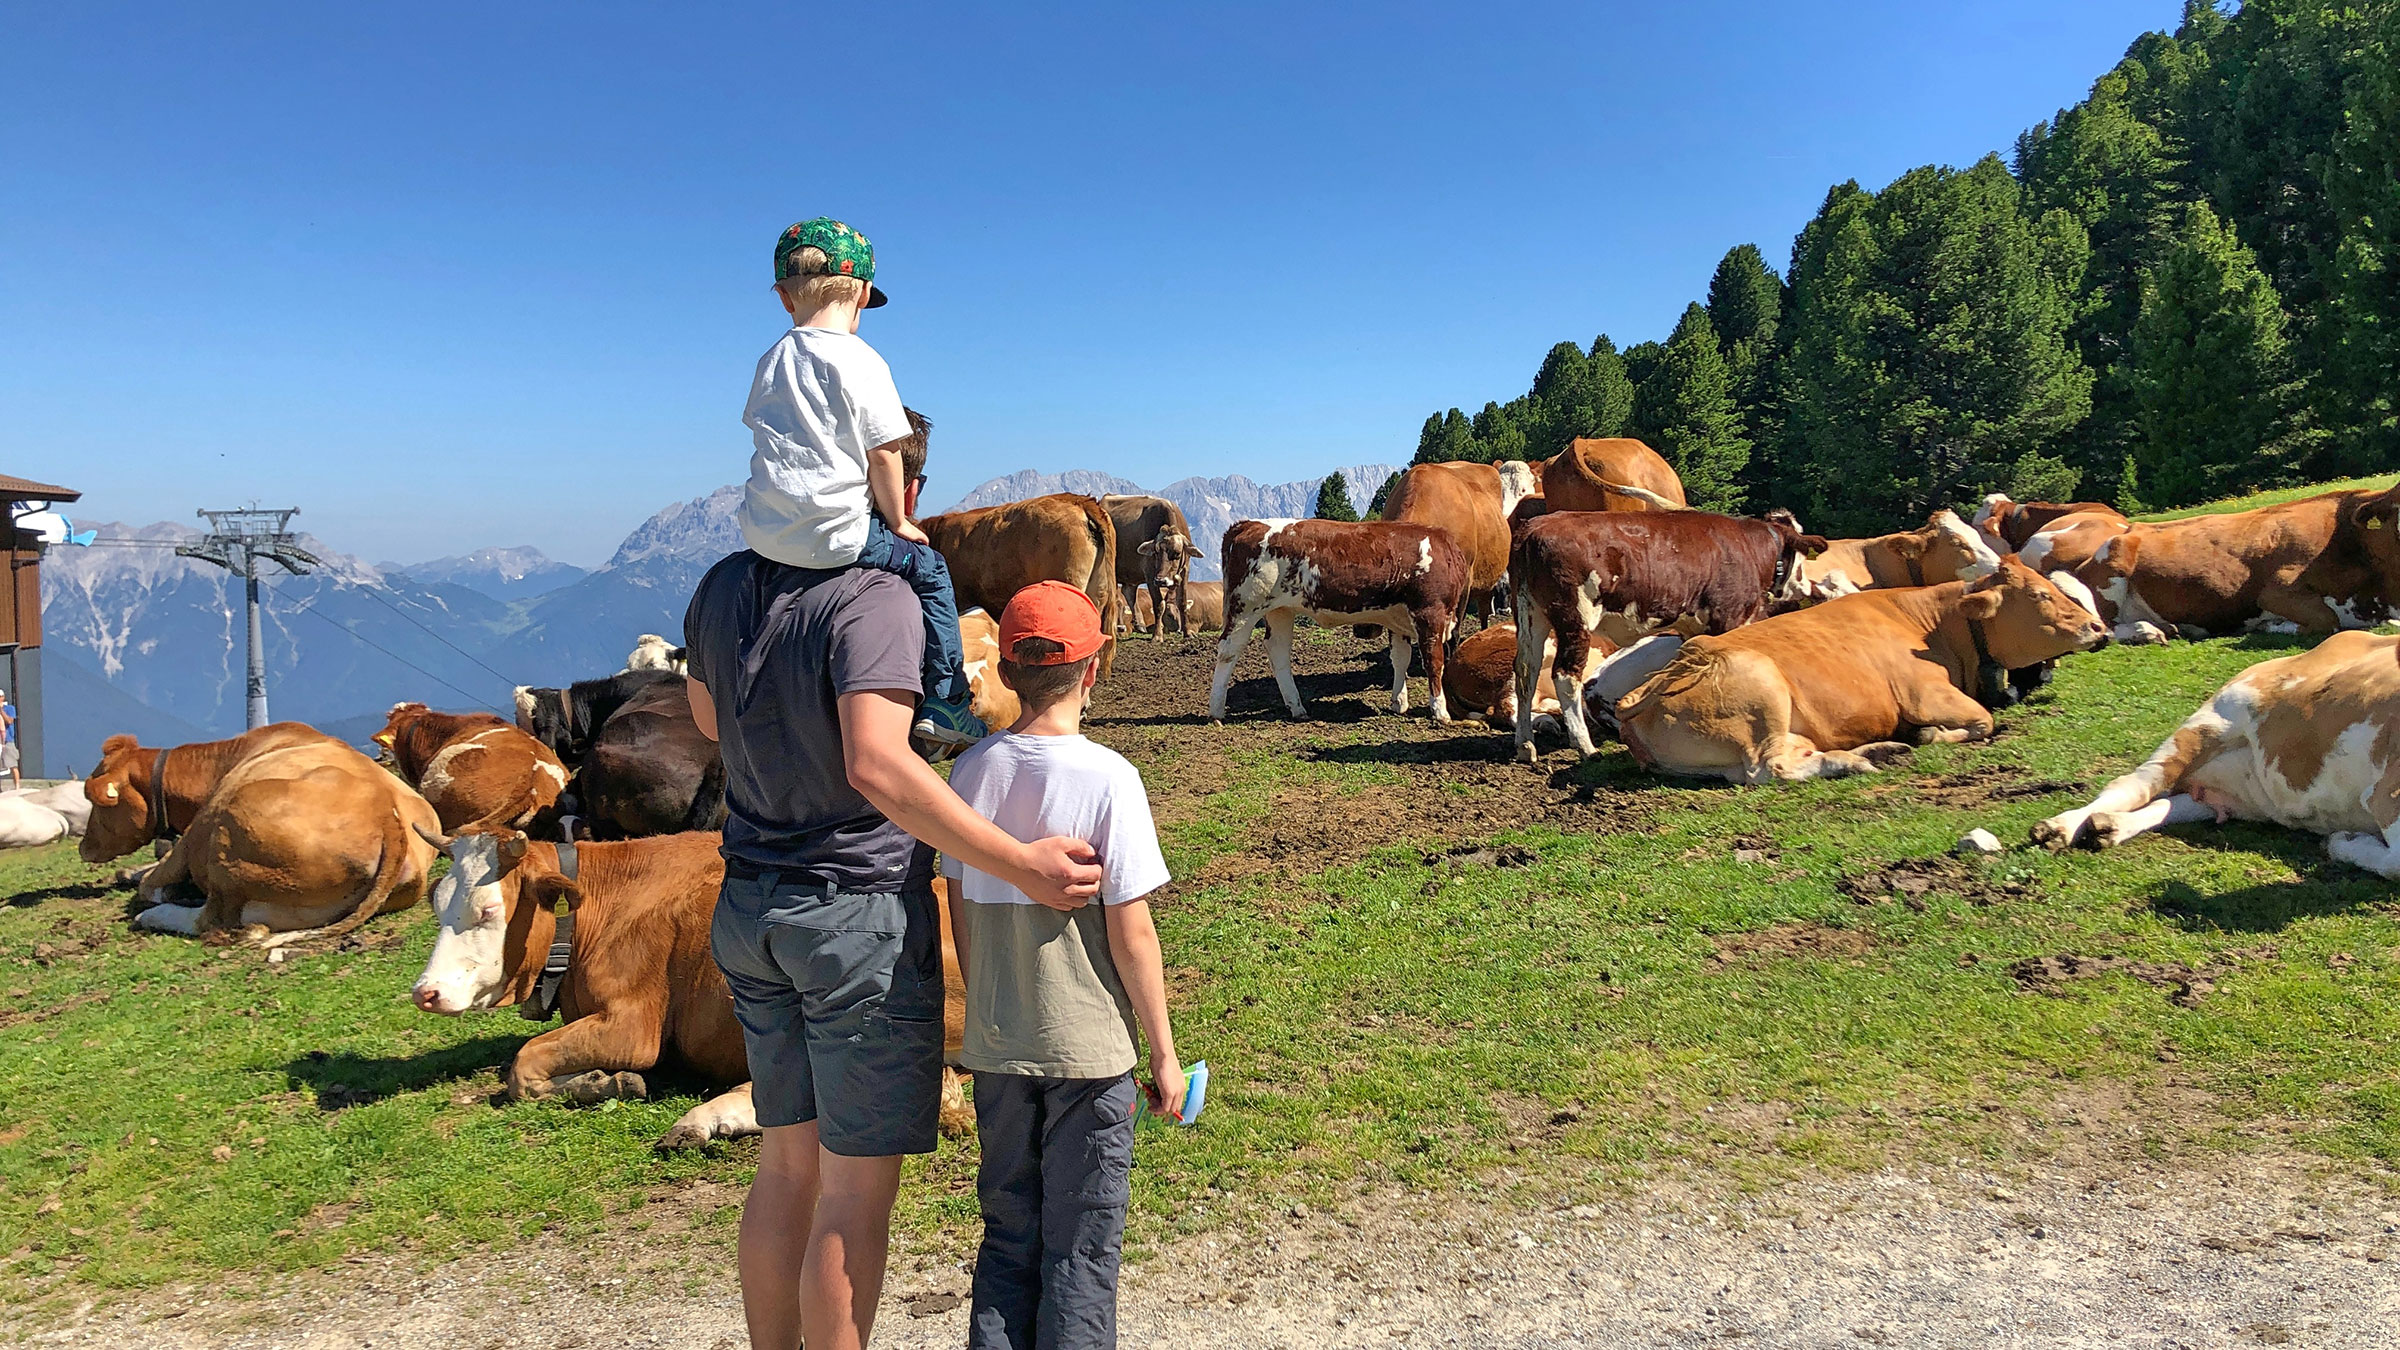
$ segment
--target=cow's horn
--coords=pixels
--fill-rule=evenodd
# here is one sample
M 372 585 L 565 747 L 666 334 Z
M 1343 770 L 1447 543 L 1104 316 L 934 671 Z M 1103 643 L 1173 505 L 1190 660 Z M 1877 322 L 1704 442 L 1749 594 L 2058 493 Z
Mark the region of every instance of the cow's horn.
M 420 823 L 411 822 L 410 827 L 423 841 L 446 853 L 453 843 L 453 837 L 426 830 Z

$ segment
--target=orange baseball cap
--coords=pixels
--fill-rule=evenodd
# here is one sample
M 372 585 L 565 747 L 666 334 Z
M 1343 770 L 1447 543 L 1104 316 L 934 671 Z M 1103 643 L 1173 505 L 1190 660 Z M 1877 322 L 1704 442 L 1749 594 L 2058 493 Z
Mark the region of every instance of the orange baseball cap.
M 1016 642 L 1025 637 L 1044 638 L 1064 649 L 1047 660 L 1030 664 L 1065 664 L 1091 657 L 1103 644 L 1100 613 L 1094 601 L 1084 591 L 1056 579 L 1042 581 L 1018 591 L 1007 604 L 1000 619 L 998 643 L 1002 658 L 1013 661 Z

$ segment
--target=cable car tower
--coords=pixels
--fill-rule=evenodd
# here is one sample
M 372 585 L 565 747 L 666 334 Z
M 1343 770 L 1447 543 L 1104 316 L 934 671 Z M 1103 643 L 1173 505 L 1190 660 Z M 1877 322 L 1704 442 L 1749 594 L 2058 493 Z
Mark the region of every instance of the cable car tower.
M 211 532 L 195 543 L 176 547 L 176 554 L 215 564 L 244 578 L 247 637 L 247 727 L 254 729 L 267 725 L 268 718 L 259 599 L 258 563 L 263 559 L 277 564 L 293 575 L 304 574 L 322 562 L 298 545 L 287 525 L 299 508 L 265 509 L 251 508 L 234 510 L 200 510 L 197 514 L 210 522 Z

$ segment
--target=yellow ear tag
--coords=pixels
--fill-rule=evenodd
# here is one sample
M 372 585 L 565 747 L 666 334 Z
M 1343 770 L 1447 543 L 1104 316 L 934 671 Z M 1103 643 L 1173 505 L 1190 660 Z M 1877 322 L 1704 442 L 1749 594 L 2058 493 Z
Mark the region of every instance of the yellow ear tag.
M 2384 523 L 2381 517 L 2371 518 L 2366 522 L 2365 528 L 2372 530 L 2382 528 Z

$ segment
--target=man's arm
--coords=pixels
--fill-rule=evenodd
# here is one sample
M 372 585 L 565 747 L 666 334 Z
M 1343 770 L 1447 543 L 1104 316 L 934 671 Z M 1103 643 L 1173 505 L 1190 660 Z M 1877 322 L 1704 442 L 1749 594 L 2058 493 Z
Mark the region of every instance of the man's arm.
M 715 742 L 720 738 L 713 698 L 699 679 L 687 675 L 686 680 L 687 697 L 699 730 L 710 741 Z
M 905 482 L 901 451 L 906 437 L 872 448 L 867 455 L 868 480 L 873 506 L 896 535 L 917 543 L 927 543 L 927 537 L 907 516 L 905 505 Z
M 838 707 L 849 783 L 885 816 L 915 838 L 972 867 L 1003 879 L 1040 903 L 1061 910 L 1075 910 L 1098 894 L 1102 873 L 1095 850 L 1084 841 L 1058 836 L 1023 844 L 974 812 L 908 745 L 917 694 L 909 690 L 867 690 L 840 695 Z

